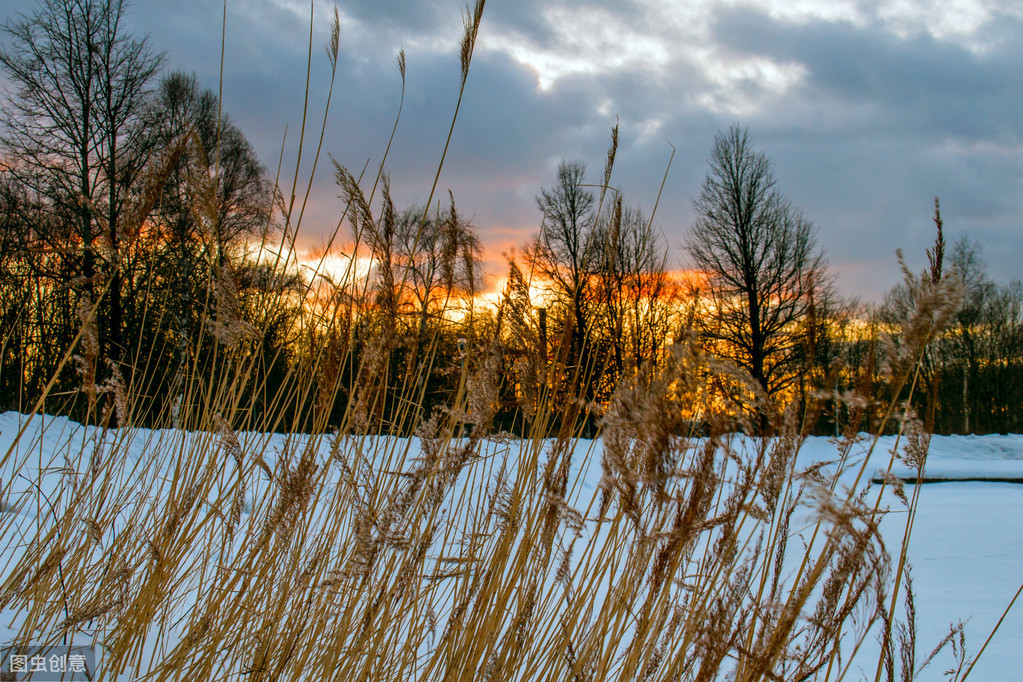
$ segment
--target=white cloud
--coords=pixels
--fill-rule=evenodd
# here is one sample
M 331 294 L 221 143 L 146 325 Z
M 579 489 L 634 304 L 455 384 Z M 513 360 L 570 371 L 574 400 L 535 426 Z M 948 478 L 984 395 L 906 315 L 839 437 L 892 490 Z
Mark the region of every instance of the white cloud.
M 638 0 L 618 8 L 564 2 L 537 9 L 549 36 L 542 43 L 529 32 L 492 30 L 483 43 L 487 49 L 505 53 L 534 71 L 540 91 L 549 91 L 562 79 L 578 75 L 611 75 L 635 72 L 669 81 L 678 78 L 674 68 L 682 63 L 692 66 L 704 82 L 697 93 L 689 89 L 691 99 L 717 113 L 748 115 L 802 83 L 808 69 L 799 63 L 781 63 L 764 54 L 724 54 L 714 42 L 713 25 L 720 10 L 745 8 L 758 11 L 781 23 L 800 25 L 815 22 L 843 24 L 885 32 L 900 38 L 923 34 L 979 52 L 985 48 L 985 28 L 994 17 L 993 10 L 1023 15 L 1023 10 L 1011 10 L 1004 0 L 882 0 L 868 3 L 861 0 L 707 0 Z
M 975 0 L 891 0 L 878 7 L 877 15 L 887 29 L 896 35 L 904 37 L 925 31 L 937 39 L 970 45 L 979 29 L 987 23 L 991 15 L 986 7 Z
M 695 96 L 695 100 L 706 108 L 716 113 L 742 117 L 752 115 L 763 106 L 772 103 L 792 88 L 802 83 L 808 73 L 805 66 L 795 62 L 779 63 L 768 58 L 756 56 L 730 55 L 715 48 L 704 48 L 692 51 L 691 58 L 712 86 Z
M 540 11 L 550 37 L 542 43 L 525 33 L 492 30 L 483 43 L 487 49 L 508 55 L 535 72 L 538 90 L 549 91 L 562 79 L 578 75 L 611 76 L 632 71 L 677 87 L 678 66 L 684 64 L 695 70 L 687 72 L 702 81 L 697 92 L 693 92 L 691 83 L 685 84 L 691 100 L 717 113 L 748 115 L 764 104 L 802 82 L 806 74 L 806 68 L 796 63 L 779 63 L 763 55 L 726 53 L 714 44 L 711 30 L 716 9 L 733 3 L 708 0 L 684 3 L 667 0 L 640 0 L 637 9 L 615 11 L 600 7 L 552 6 Z M 824 9 L 836 5 L 803 0 L 791 9 L 780 11 L 786 20 L 809 17 L 843 19 L 851 15 L 854 4 L 847 10 Z M 618 107 L 618 103 L 605 100 L 601 104 L 602 111 L 610 111 Z
M 657 72 L 671 61 L 671 51 L 660 36 L 627 25 L 625 17 L 601 8 L 586 8 L 548 7 L 542 11 L 543 19 L 552 36 L 545 46 L 527 37 L 518 34 L 494 32 L 489 34 L 483 44 L 487 49 L 506 53 L 535 72 L 539 89 L 546 91 L 561 79 L 575 75 L 608 74 L 634 69 Z

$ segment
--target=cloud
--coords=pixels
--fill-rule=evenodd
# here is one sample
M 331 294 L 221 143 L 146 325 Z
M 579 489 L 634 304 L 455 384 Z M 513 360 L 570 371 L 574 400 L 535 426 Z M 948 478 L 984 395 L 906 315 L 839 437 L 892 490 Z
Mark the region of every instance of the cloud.
M 522 0 L 488 3 L 467 89 L 438 188 L 440 200 L 452 189 L 461 212 L 475 216 L 496 268 L 500 250 L 523 241 L 539 222 L 534 197 L 552 178 L 561 158 L 585 161 L 595 182 L 601 169 L 611 126 L 621 122 L 621 142 L 613 181 L 631 201 L 651 211 L 673 144 L 677 151 L 657 214 L 675 268 L 685 261 L 679 245 L 692 216 L 691 198 L 698 192 L 715 132 L 735 122 L 749 124 L 754 141 L 772 157 L 781 190 L 814 221 L 844 289 L 877 300 L 899 277 L 893 254 L 900 247 L 919 260 L 932 237 L 932 198 L 940 196 L 950 235 L 964 230 L 983 241 L 992 276 L 1002 280 L 1020 276 L 1013 254 L 1023 251 L 1023 119 L 1018 114 L 1023 95 L 1023 7 L 1011 0 L 732 0 Z M 403 47 L 409 59 L 405 106 L 387 166 L 397 202 L 426 201 L 459 93 L 457 49 L 464 3 L 445 0 L 355 0 L 341 4 L 342 54 L 323 150 L 354 170 L 376 174 L 396 114 L 401 87 L 393 57 Z M 302 120 L 309 32 L 309 3 L 303 0 L 231 0 L 228 17 L 224 78 L 225 108 L 246 132 L 268 167 L 276 168 L 285 126 L 289 127 L 284 164 L 290 184 Z M 206 86 L 215 87 L 219 76 L 222 5 L 201 0 L 171 2 L 134 4 L 129 13 L 132 27 L 168 54 L 169 67 L 197 72 Z M 316 0 L 309 110 L 300 186 L 308 175 L 321 123 L 329 66 L 323 52 L 334 4 Z M 329 161 L 323 155 L 311 195 L 306 231 L 309 239 L 334 229 L 340 210 Z

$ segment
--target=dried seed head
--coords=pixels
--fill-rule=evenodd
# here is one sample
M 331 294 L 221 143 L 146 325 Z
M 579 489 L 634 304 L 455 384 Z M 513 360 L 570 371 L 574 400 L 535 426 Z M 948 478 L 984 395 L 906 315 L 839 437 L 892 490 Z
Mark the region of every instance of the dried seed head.
M 97 388 L 97 393 L 113 394 L 113 402 L 114 414 L 117 426 L 123 426 L 127 424 L 128 416 L 127 394 L 123 378 L 119 366 L 108 358 L 106 361 L 111 373 L 109 377 L 104 381 L 103 385 Z
M 336 67 L 339 53 L 340 39 L 340 21 L 338 8 L 335 6 L 330 38 L 326 47 L 328 56 L 333 71 Z
M 229 263 L 225 262 L 217 270 L 217 276 L 214 283 L 216 306 L 214 319 L 207 322 L 211 332 L 222 346 L 232 349 L 237 348 L 243 341 L 253 338 L 257 333 L 255 327 L 243 319 L 243 308 L 239 289 L 235 276 Z
M 219 440 L 223 451 L 234 459 L 240 470 L 244 463 L 244 453 L 236 433 L 227 421 L 219 413 L 214 416 L 215 422 L 219 428 Z
M 502 357 L 496 348 L 491 348 L 490 352 L 485 353 L 483 365 L 472 372 L 466 381 L 466 395 L 467 399 L 466 416 L 466 421 L 475 425 L 474 434 L 478 435 L 489 430 L 499 404 L 501 376 L 501 363 Z
M 83 522 L 86 527 L 86 535 L 88 539 L 98 545 L 102 545 L 103 532 L 98 522 L 93 519 L 85 519 Z
M 467 78 L 472 57 L 477 39 L 485 3 L 485 0 L 477 0 L 475 7 L 471 11 L 467 6 L 465 15 L 463 16 L 464 30 L 460 53 L 461 79 L 463 87 Z
M 925 466 L 929 448 L 931 436 L 925 429 L 923 424 L 914 411 L 907 406 L 901 419 L 903 436 L 905 440 L 905 444 L 902 450 L 896 453 L 900 460 L 916 471 L 918 475 L 922 474 Z
M 81 391 L 86 394 L 90 406 L 95 404 L 98 392 L 98 388 L 96 384 L 96 373 L 99 348 L 97 323 L 92 304 L 88 294 L 84 294 L 78 303 L 77 316 L 81 325 L 81 336 L 79 342 L 80 354 L 73 355 L 77 365 L 77 371 L 81 378 Z

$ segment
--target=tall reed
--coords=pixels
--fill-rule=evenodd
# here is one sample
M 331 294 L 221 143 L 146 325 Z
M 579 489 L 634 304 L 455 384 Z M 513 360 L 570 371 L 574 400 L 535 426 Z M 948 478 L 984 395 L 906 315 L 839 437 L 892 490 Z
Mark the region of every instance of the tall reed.
M 416 364 L 401 366 L 394 351 L 405 342 L 391 327 L 365 348 L 341 332 L 288 372 L 285 394 L 257 413 L 243 403 L 258 375 L 257 357 L 240 343 L 266 331 L 241 321 L 229 264 L 209 281 L 216 363 L 191 366 L 172 409 L 148 417 L 163 429 L 111 428 L 109 415 L 87 428 L 45 415 L 39 402 L 4 438 L 1 531 L 5 545 L 0 607 L 16 624 L 18 643 L 91 643 L 101 655 L 100 679 L 268 679 L 707 680 L 844 679 L 865 641 L 881 632 L 877 672 L 894 674 L 896 643 L 903 669 L 915 674 L 914 607 L 906 557 L 918 495 L 907 497 L 892 479 L 910 514 L 900 546 L 889 546 L 878 531 L 883 499 L 867 486 L 867 459 L 855 469 L 860 425 L 852 420 L 836 444 L 837 462 L 803 467 L 796 463 L 809 426 L 795 407 L 779 412 L 775 438 L 744 438 L 766 397 L 749 376 L 705 351 L 693 338 L 679 339 L 658 362 L 623 380 L 603 412 L 599 440 L 581 440 L 583 394 L 557 403 L 544 388 L 546 360 L 528 355 L 537 343 L 521 300 L 528 292 L 520 272 L 500 307 L 497 329 L 457 358 L 441 358 L 436 337 L 424 345 Z M 889 419 L 914 387 L 921 357 L 958 302 L 954 275 L 925 281 L 906 274 L 916 302 L 891 361 Z M 367 243 L 383 263 L 395 218 L 383 169 L 367 195 L 359 179 L 339 165 L 337 175 L 357 242 Z M 513 345 L 522 389 L 525 435 L 519 439 L 493 429 Z M 80 362 L 86 400 L 96 399 L 89 330 L 96 311 L 84 307 L 82 331 L 63 362 Z M 351 272 L 331 290 L 323 324 L 372 292 Z M 449 402 L 423 415 L 423 374 L 442 370 L 458 378 Z M 482 16 L 482 1 L 468 14 L 461 51 L 461 99 Z M 928 441 L 908 414 L 902 419 L 910 464 L 922 469 Z M 132 414 L 141 387 L 105 385 L 119 414 Z M 291 188 L 281 246 L 293 241 L 304 211 Z M 846 401 L 854 415 L 873 395 L 818 395 L 820 402 Z M 338 427 L 331 428 L 330 407 L 346 389 L 350 395 Z M 282 404 L 310 405 L 308 412 L 286 422 Z M 336 17 L 328 52 L 336 69 L 340 28 Z M 374 215 L 377 180 L 382 183 L 382 209 Z M 265 305 L 285 305 L 283 289 Z

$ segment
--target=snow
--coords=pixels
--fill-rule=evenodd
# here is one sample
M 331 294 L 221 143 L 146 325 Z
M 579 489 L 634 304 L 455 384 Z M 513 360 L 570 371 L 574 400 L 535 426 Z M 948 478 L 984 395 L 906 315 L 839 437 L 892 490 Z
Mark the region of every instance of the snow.
M 971 655 L 977 653 L 1023 581 L 1023 486 L 1017 484 L 965 482 L 923 485 L 910 546 L 918 619 L 920 654 L 925 655 L 948 631 L 949 624 L 961 620 L 967 623 L 967 648 Z M 976 680 L 1016 680 L 1023 667 L 1023 605 L 1017 601 L 969 677 Z M 884 533 L 901 533 L 904 526 L 904 515 L 889 515 L 881 527 Z M 965 449 L 986 439 L 960 439 L 956 445 Z M 929 668 L 923 679 L 935 679 L 942 670 Z
M 924 478 L 943 482 L 922 485 L 908 554 L 916 597 L 919 660 L 948 633 L 950 623 L 966 622 L 966 645 L 971 656 L 979 650 L 1023 580 L 1023 485 L 1001 481 L 1023 479 L 1023 435 L 932 437 Z M 23 546 L 23 536 L 31 536 L 48 511 L 43 500 L 59 503 L 70 471 L 81 472 L 103 464 L 103 456 L 116 446 L 132 463 L 115 473 L 115 482 L 125 490 L 149 490 L 150 498 L 113 495 L 110 503 L 126 518 L 132 505 L 151 505 L 173 485 L 178 458 L 194 449 L 228 448 L 220 436 L 168 430 L 125 429 L 105 434 L 62 417 L 0 414 L 0 483 L 2 511 L 0 564 L 6 575 Z M 971 674 L 971 679 L 1013 679 L 1023 667 L 1023 603 L 1016 603 Z M 879 439 L 875 445 L 867 434 L 850 452 L 850 466 L 840 480 L 850 486 L 869 451 L 870 460 L 864 468 L 866 478 L 882 478 L 890 463 L 895 476 L 914 479 L 919 473 L 890 454 L 897 442 L 892 436 Z M 512 478 L 521 454 L 514 443 L 489 442 L 486 463 L 474 467 L 456 483 L 448 495 L 455 499 L 465 490 L 487 491 L 502 466 Z M 257 453 L 271 470 L 277 470 L 289 453 L 301 452 L 311 441 L 310 436 L 247 433 L 237 434 L 247 458 Z M 573 461 L 574 503 L 591 499 L 601 480 L 601 442 L 578 441 Z M 417 439 L 380 438 L 372 442 L 372 452 L 365 455 L 369 468 L 380 461 L 399 468 L 422 453 Z M 905 506 L 888 490 L 883 500 L 892 511 L 883 518 L 881 528 L 888 548 L 899 547 L 907 519 Z M 835 461 L 837 449 L 831 438 L 809 438 L 800 450 L 797 466 Z M 266 477 L 256 476 L 246 490 L 245 515 L 252 518 L 261 505 L 266 506 Z M 0 612 L 0 642 L 9 642 L 23 622 L 20 613 L 9 609 Z M 313 444 L 325 461 L 333 444 L 343 449 L 351 462 L 362 443 L 332 443 L 329 434 Z M 926 670 L 922 679 L 938 679 L 951 662 L 947 652 Z M 210 461 L 224 461 L 219 485 L 230 485 L 235 465 L 230 457 L 217 456 Z M 873 664 L 855 665 L 849 678 L 873 677 Z M 212 500 L 219 492 L 213 488 L 206 493 Z M 741 446 L 749 445 L 748 439 L 737 437 Z

